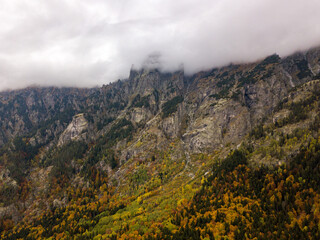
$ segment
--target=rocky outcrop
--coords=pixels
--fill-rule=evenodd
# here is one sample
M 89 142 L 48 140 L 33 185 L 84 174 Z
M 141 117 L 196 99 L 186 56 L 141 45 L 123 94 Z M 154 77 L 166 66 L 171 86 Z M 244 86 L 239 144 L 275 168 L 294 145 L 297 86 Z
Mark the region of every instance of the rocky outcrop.
M 84 100 L 98 89 L 55 88 L 51 87 L 45 88 L 38 88 L 34 87 L 25 89 L 0 93 L 0 146 L 8 142 L 9 140 L 18 136 L 23 136 L 42 132 L 43 134 L 44 129 L 54 129 L 55 127 L 56 121 L 59 120 L 63 127 L 71 121 L 72 116 L 78 112 L 83 108 L 85 104 Z M 37 140 L 43 144 L 44 140 L 37 137 Z
M 130 114 L 130 120 L 136 123 L 144 122 L 152 117 L 152 113 L 146 109 L 144 108 L 133 108 Z
M 196 113 L 197 117 L 192 122 L 182 137 L 186 145 L 186 148 L 191 152 L 202 152 L 211 149 L 219 148 L 220 147 L 227 143 L 237 143 L 241 138 L 245 136 L 251 125 L 249 116 L 251 116 L 247 108 L 238 103 L 231 100 L 224 99 L 220 99 L 217 103 L 213 105 L 208 102 L 204 103 L 200 110 Z
M 70 141 L 84 140 L 85 139 L 87 134 L 86 134 L 85 130 L 87 130 L 88 126 L 88 122 L 85 118 L 83 113 L 79 114 L 78 114 L 73 117 L 72 121 L 59 137 L 58 146 L 61 146 L 65 144 Z

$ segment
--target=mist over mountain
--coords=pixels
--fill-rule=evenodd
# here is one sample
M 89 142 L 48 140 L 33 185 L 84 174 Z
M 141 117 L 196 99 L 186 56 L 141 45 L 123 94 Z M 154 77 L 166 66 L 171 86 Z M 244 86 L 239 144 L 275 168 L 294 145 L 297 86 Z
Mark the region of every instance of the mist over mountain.
M 34 84 L 45 86 L 66 86 L 89 87 L 105 84 L 127 76 L 132 64 L 138 69 L 142 67 L 148 57 L 157 52 L 159 67 L 162 71 L 176 71 L 183 64 L 186 74 L 192 74 L 198 71 L 235 63 L 252 62 L 275 53 L 283 57 L 300 50 L 306 50 L 320 44 L 319 15 L 320 4 L 318 0 L 302 1 L 298 0 L 240 1 L 228 0 L 172 1 L 166 0 L 144 1 L 140 0 L 128 1 L 124 0 L 118 1 L 64 1 L 60 0 L 50 1 L 9 1 L 1 0 L 0 21 L 0 90 L 21 88 Z
M 281 0 L 176 0 L 116 0 L 49 0 L 0 0 L 0 240 L 66 239 L 89 240 L 143 239 L 147 240 L 272 239 L 320 239 L 320 29 L 319 0 Z
M 24 239 L 214 239 L 215 237 L 233 239 L 320 239 L 320 207 L 320 47 L 283 58 L 276 54 L 271 55 L 262 60 L 247 64 L 235 64 L 198 72 L 190 76 L 181 69 L 174 72 L 162 72 L 157 68 L 160 56 L 156 51 L 143 63 L 144 69 L 132 68 L 127 79 L 121 80 L 95 88 L 81 88 L 33 87 L 0 93 L 0 238 L 5 240 Z

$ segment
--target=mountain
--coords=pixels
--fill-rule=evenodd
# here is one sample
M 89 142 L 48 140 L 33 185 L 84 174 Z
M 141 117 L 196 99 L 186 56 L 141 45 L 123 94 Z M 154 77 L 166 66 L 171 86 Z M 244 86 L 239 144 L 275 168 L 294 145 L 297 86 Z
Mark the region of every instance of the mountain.
M 130 71 L 130 78 L 92 89 L 62 88 L 30 88 L 0 93 L 0 116 L 1 120 L 0 141 L 0 227 L 2 239 L 68 238 L 81 239 L 143 239 L 210 239 L 214 236 L 227 236 L 231 238 L 286 238 L 291 231 L 298 236 L 311 239 L 319 235 L 320 206 L 319 201 L 319 139 L 320 47 L 281 59 L 275 54 L 255 63 L 231 65 L 199 72 L 187 77 L 182 70 L 171 73 L 165 73 L 153 68 Z M 277 229 L 270 219 L 277 219 L 277 210 L 283 222 Z

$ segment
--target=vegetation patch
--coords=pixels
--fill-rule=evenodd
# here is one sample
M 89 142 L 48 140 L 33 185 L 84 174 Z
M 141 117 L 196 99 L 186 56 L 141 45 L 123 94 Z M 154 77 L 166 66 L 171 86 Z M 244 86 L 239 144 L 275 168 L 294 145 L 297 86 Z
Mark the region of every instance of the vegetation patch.
M 234 152 L 230 159 L 237 160 L 232 166 L 226 165 L 226 172 L 219 168 L 213 169 L 213 174 L 207 179 L 188 205 L 180 207 L 173 215 L 171 222 L 175 226 L 173 231 L 165 227 L 161 227 L 161 233 L 156 236 L 160 239 L 243 239 L 265 239 L 269 238 L 282 239 L 319 239 L 320 235 L 319 224 L 320 217 L 319 192 L 320 181 L 318 177 L 320 173 L 319 155 L 320 145 L 317 141 L 301 151 L 292 161 L 289 167 L 282 166 L 272 170 L 262 167 L 255 169 L 249 168 L 245 164 L 241 164 L 244 158 L 242 154 Z
M 165 118 L 169 116 L 173 113 L 177 111 L 177 105 L 182 102 L 183 102 L 184 98 L 181 96 L 177 96 L 175 97 L 163 104 L 162 109 L 162 118 Z
M 297 66 L 300 72 L 297 75 L 299 79 L 302 79 L 306 77 L 312 76 L 312 73 L 309 68 L 308 63 L 304 58 L 303 60 L 301 60 L 297 62 L 296 63 Z
M 149 100 L 149 99 L 151 95 L 149 95 L 141 97 L 140 94 L 137 94 L 135 98 L 132 101 L 131 107 L 143 108 L 142 107 L 148 108 L 150 107 Z

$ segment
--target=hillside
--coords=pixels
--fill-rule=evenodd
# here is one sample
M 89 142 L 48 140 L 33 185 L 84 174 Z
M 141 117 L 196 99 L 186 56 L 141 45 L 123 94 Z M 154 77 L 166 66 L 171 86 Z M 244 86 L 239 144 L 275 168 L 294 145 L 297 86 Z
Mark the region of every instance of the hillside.
M 319 238 L 320 226 L 319 152 L 320 86 L 320 47 L 281 59 L 275 54 L 255 63 L 232 65 L 200 72 L 187 77 L 182 70 L 172 73 L 163 73 L 156 69 L 131 70 L 129 78 L 94 89 L 59 88 L 30 88 L 0 93 L 0 218 L 1 239 L 185 239 L 209 239 L 226 237 L 240 239 Z

